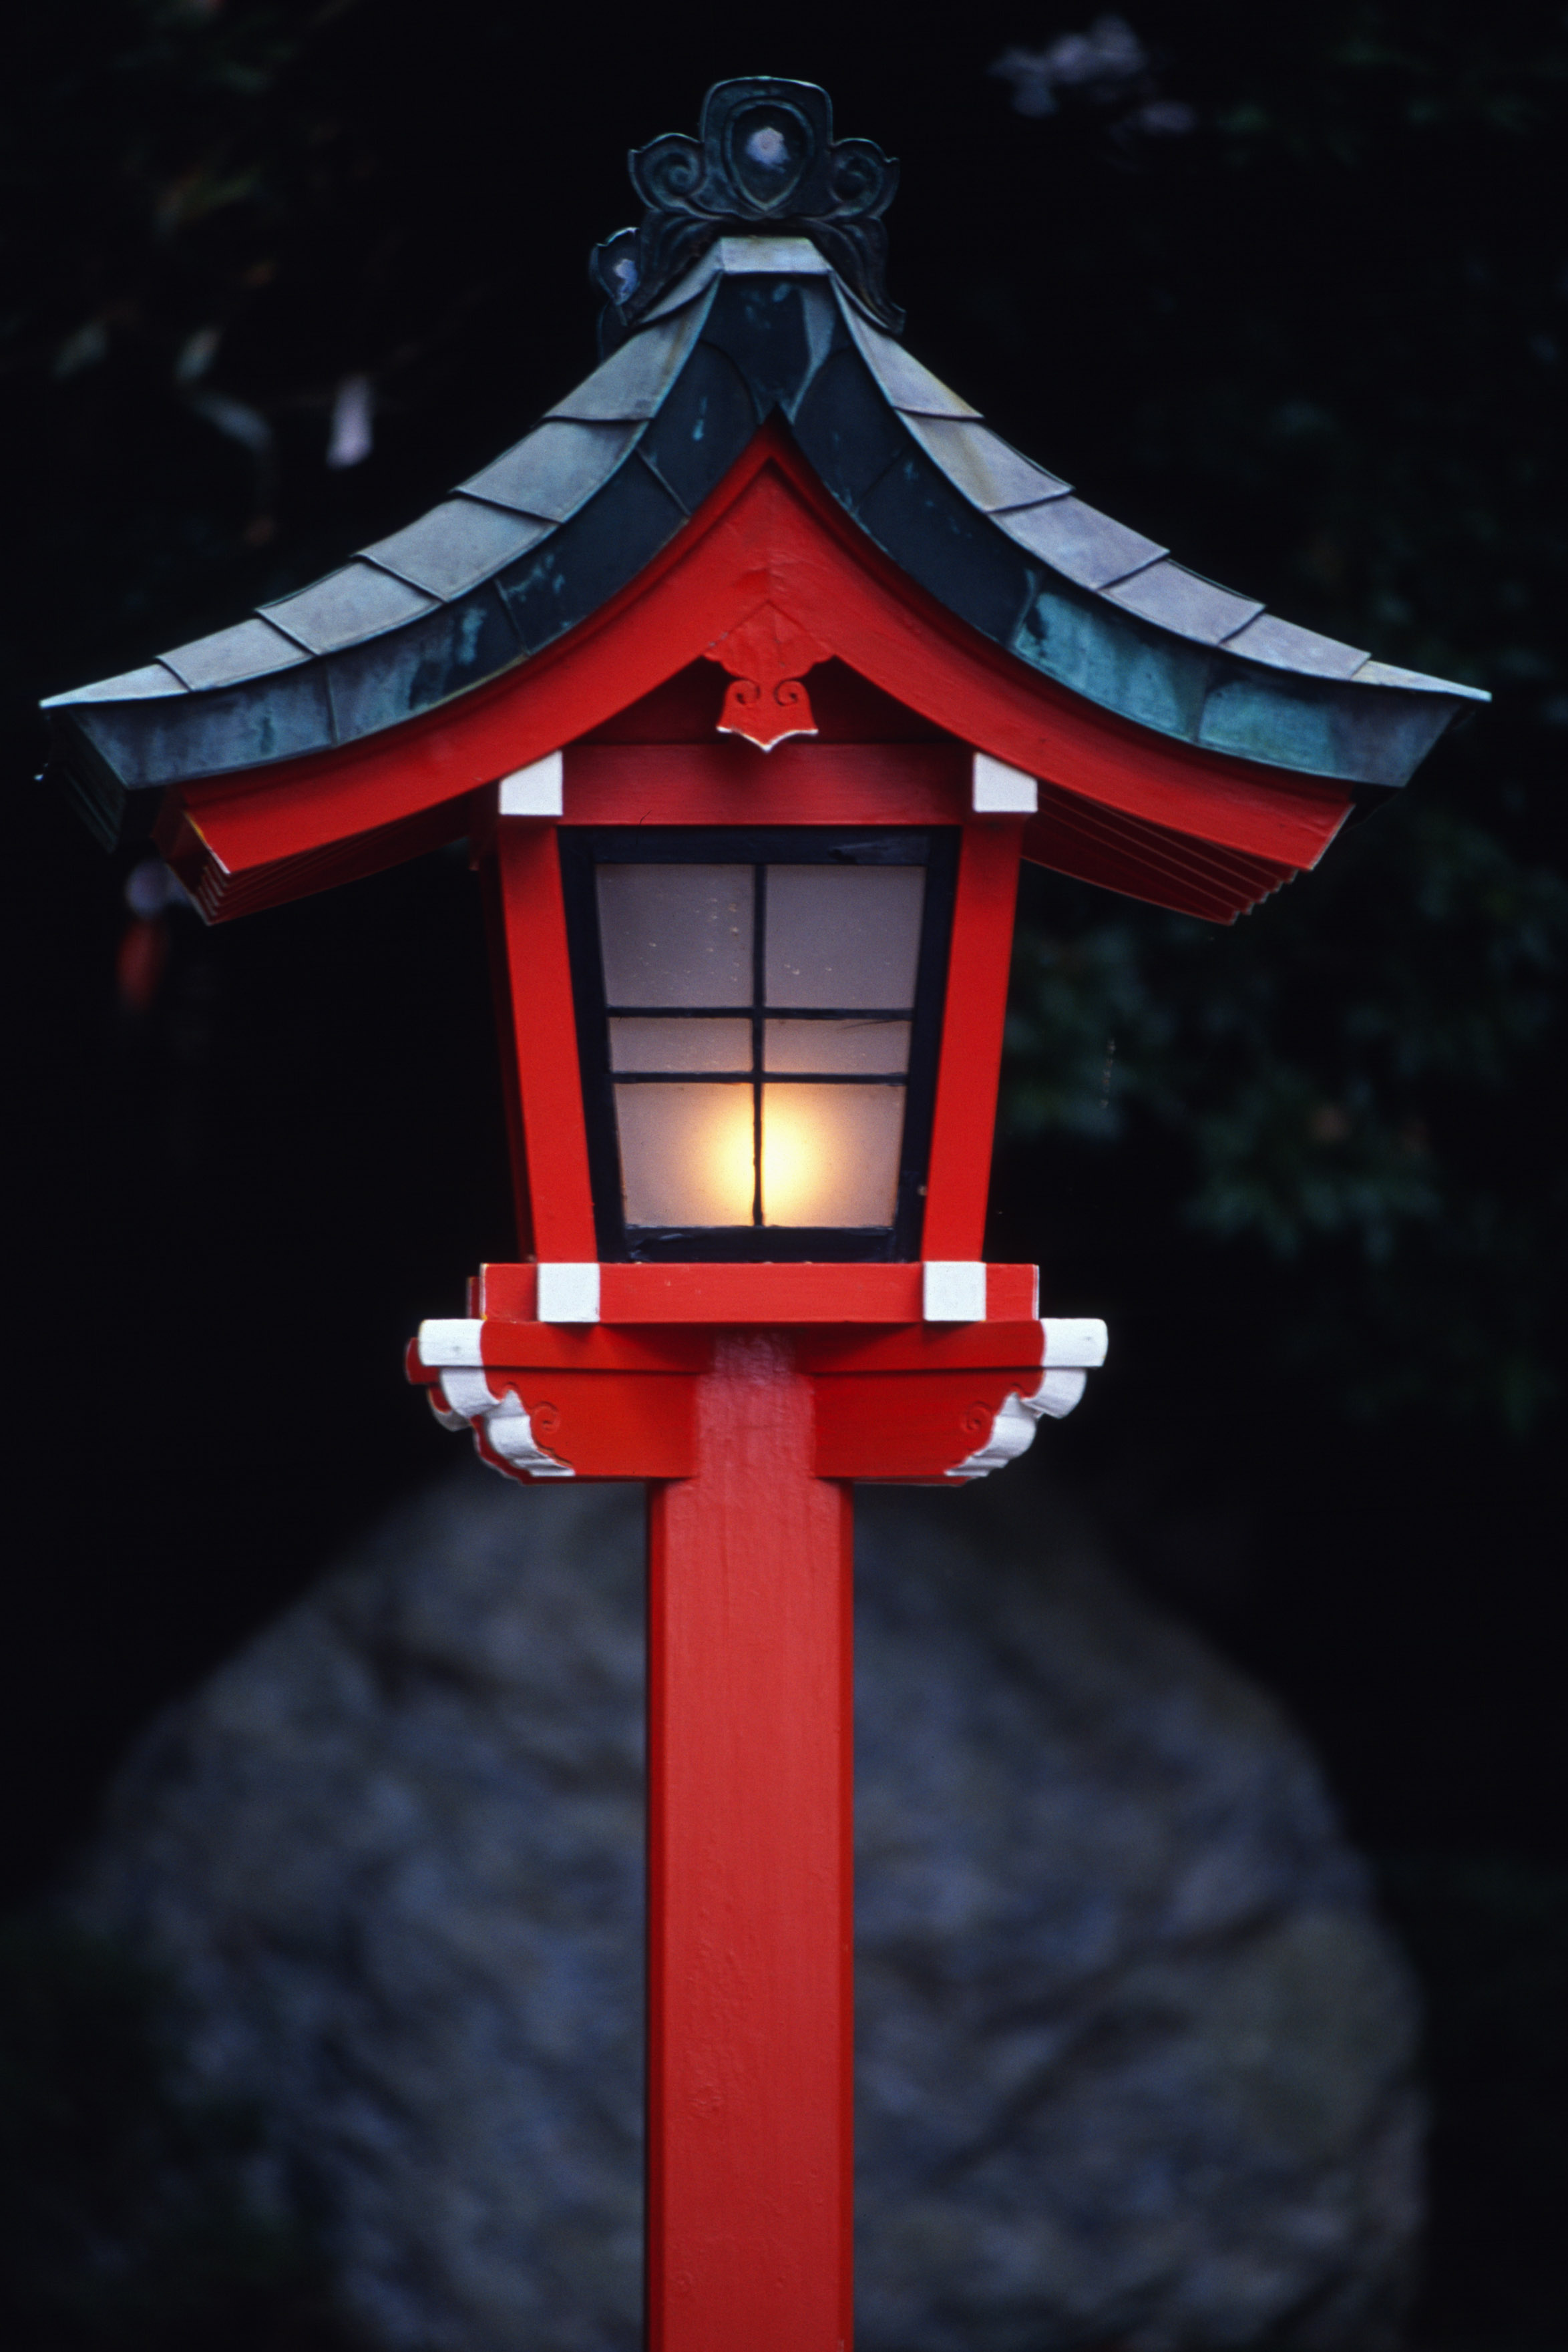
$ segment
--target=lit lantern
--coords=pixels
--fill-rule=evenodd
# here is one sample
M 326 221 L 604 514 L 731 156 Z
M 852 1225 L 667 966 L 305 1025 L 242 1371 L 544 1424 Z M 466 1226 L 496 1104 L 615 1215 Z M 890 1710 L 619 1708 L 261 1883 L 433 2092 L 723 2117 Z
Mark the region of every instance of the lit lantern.
M 947 835 L 894 830 L 849 841 L 801 829 L 754 836 L 676 830 L 578 836 L 567 845 L 568 929 L 575 932 L 578 1028 L 602 1256 L 827 1257 L 917 1255 L 952 877 Z
M 520 442 L 424 518 L 240 624 L 50 705 L 59 770 L 110 842 L 138 796 L 157 795 L 157 843 L 210 920 L 274 905 L 465 836 L 486 887 L 516 1184 L 520 1255 L 471 1284 L 468 1314 L 423 1325 L 409 1371 L 492 1465 L 522 1481 L 631 1477 L 649 1482 L 648 2315 L 655 2352 L 841 2352 L 850 2338 L 850 1492 L 857 1478 L 960 1484 L 1002 1465 L 1078 1399 L 1106 1343 L 1098 1322 L 1039 1317 L 1034 1268 L 984 1264 L 982 1244 L 1019 858 L 1185 913 L 1227 921 L 1320 858 L 1354 803 L 1400 786 L 1472 690 L 1379 664 L 1196 576 L 1009 447 L 905 351 L 882 277 L 895 168 L 867 142 L 834 142 L 826 97 L 804 84 L 750 79 L 710 91 L 699 140 L 663 138 L 632 158 L 645 217 L 595 256 L 610 356 Z

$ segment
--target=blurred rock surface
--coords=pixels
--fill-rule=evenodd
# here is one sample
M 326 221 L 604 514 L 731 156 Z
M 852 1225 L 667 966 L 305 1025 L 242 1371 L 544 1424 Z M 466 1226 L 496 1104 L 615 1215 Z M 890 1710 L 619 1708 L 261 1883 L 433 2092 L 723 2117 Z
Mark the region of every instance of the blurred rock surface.
M 1420 2108 L 1411 2080 L 1414 2000 L 1304 1748 L 1264 1696 L 1125 1587 L 1019 1475 L 992 1493 L 860 1495 L 858 1547 L 860 2352 L 1026 2352 L 1110 2342 L 1144 2352 L 1263 2344 L 1329 2352 L 1393 2340 L 1418 2232 Z M 273 2116 L 279 2160 L 317 2179 L 332 2203 L 346 2292 L 374 2340 L 400 2352 L 626 2352 L 638 2341 L 641 1503 L 625 1488 L 515 1490 L 473 1468 L 396 1514 L 310 1596 L 156 1725 L 127 1766 L 73 1895 L 77 1912 L 172 1962 L 194 2000 L 198 2068 L 216 2087 L 260 2095 Z

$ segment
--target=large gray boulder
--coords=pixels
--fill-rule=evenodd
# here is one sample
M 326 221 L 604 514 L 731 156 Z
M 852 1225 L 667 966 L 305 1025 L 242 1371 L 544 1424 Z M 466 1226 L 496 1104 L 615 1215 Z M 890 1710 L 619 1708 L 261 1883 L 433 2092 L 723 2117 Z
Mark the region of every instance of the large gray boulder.
M 1012 1494 L 862 1494 L 858 1503 L 859 2339 L 863 2352 L 1026 2352 L 1114 2341 L 1142 2352 L 1262 2344 L 1321 2352 L 1387 2344 L 1396 2328 L 1419 2221 L 1419 2103 L 1412 2087 L 1413 1998 L 1307 1751 L 1265 1696 L 1125 1588 L 1017 1473 Z M 640 1498 L 623 1488 L 518 1491 L 472 1468 L 395 1516 L 321 1587 L 157 1725 L 123 1771 L 74 1896 L 79 1914 L 161 1955 L 190 1990 L 200 2072 L 217 2088 L 259 2095 L 271 2113 L 279 2162 L 313 2175 L 329 2196 L 347 2295 L 374 2339 L 398 2352 L 628 2352 L 637 2340 L 639 2242 Z

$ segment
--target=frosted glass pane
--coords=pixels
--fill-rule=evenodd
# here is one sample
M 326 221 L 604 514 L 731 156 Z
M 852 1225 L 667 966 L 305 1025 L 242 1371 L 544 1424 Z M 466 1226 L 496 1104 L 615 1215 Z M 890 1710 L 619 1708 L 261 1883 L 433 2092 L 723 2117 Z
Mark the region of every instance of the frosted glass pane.
M 763 1066 L 767 1071 L 861 1075 L 898 1075 L 908 1071 L 910 1029 L 909 1022 L 769 1019 L 764 1025 Z
M 614 1071 L 748 1071 L 752 1065 L 752 1024 L 744 1019 L 683 1020 L 619 1016 L 609 1019 L 610 1063 Z
M 890 1226 L 894 1217 L 905 1098 L 902 1087 L 814 1086 L 804 1083 L 764 1087 L 763 1118 L 763 1204 L 764 1223 L 771 1226 Z
M 752 1088 L 748 1085 L 649 1084 L 615 1087 L 626 1219 L 629 1226 L 700 1226 L 751 1225 L 753 1196 Z
M 599 866 L 597 883 L 606 1002 L 610 1004 L 660 1006 L 748 1005 L 752 999 L 752 873 L 751 867 L 721 865 L 637 864 Z
M 769 1004 L 826 1009 L 912 1008 L 925 882 L 923 866 L 789 866 L 766 868 L 766 994 Z

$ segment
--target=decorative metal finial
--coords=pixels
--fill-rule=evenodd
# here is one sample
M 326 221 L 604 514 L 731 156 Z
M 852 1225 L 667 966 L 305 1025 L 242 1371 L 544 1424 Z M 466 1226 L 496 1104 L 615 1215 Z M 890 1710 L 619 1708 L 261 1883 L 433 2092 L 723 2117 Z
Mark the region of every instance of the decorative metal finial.
M 899 166 L 868 140 L 833 141 L 831 100 L 817 85 L 770 78 L 745 78 L 715 85 L 705 97 L 699 138 L 668 134 L 631 153 L 628 160 L 632 184 L 647 206 L 639 226 L 622 230 L 594 250 L 590 271 L 623 329 L 634 325 L 721 235 L 806 235 L 874 316 L 896 332 L 904 317 L 885 293 L 887 239 L 882 217 L 897 191 Z

